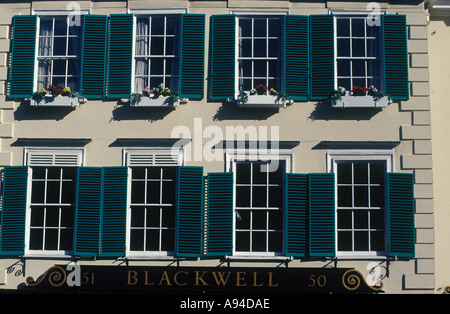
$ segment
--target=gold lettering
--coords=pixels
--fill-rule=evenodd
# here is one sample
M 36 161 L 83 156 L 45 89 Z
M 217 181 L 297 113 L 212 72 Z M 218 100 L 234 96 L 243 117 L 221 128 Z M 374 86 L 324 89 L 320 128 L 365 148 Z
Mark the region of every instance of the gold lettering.
M 257 284 L 257 274 L 258 274 L 257 272 L 253 272 L 253 285 L 251 286 L 255 287 L 259 287 L 263 286 L 263 283 Z
M 195 285 L 198 286 L 199 284 L 200 286 L 199 281 L 202 281 L 202 285 L 204 286 L 208 286 L 208 284 L 204 281 L 202 277 L 205 275 L 206 271 L 203 271 L 200 277 L 199 275 L 199 271 L 194 272 L 196 273 L 196 281 Z
M 148 279 L 149 275 L 148 277 L 148 271 L 144 271 L 145 277 L 145 281 L 144 285 L 154 285 L 154 282 L 149 282 Z
M 136 284 L 138 280 L 137 279 L 137 272 L 135 271 L 127 271 L 128 275 L 128 280 L 127 285 L 134 285 Z
M 166 271 L 164 271 L 161 277 L 161 279 L 159 283 L 159 285 L 162 285 L 163 280 L 166 281 L 166 285 L 171 286 L 170 279 L 169 281 L 168 275 Z
M 280 284 L 279 283 L 273 284 L 272 282 L 272 278 L 273 272 L 268 272 L 269 277 L 269 281 L 268 286 L 271 287 L 276 287 Z
M 216 282 L 217 286 L 221 286 L 219 285 L 225 286 L 227 282 L 230 275 L 230 272 L 226 272 L 227 274 L 225 279 L 224 276 L 225 272 L 212 272 L 213 275 Z
M 184 286 L 187 285 L 187 282 L 183 283 L 179 283 L 177 277 L 178 279 L 178 275 L 181 273 L 185 274 L 187 275 L 188 273 L 184 271 L 180 271 L 176 273 L 175 273 L 174 277 L 174 281 L 176 285 L 180 286 Z
M 236 286 L 246 286 L 245 279 L 246 278 L 241 277 L 241 275 L 245 275 L 245 272 L 237 272 L 236 275 Z M 245 282 L 242 282 L 243 281 Z

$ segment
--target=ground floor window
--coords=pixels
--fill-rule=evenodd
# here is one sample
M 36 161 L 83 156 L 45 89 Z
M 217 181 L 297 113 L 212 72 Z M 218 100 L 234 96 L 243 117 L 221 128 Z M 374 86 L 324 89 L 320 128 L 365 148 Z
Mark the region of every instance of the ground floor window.
M 240 253 L 271 254 L 281 254 L 283 250 L 283 184 L 285 169 L 285 162 L 280 160 L 276 170 L 268 171 L 269 162 L 238 161 L 235 165 L 235 188 L 236 192 L 235 209 L 235 252 Z

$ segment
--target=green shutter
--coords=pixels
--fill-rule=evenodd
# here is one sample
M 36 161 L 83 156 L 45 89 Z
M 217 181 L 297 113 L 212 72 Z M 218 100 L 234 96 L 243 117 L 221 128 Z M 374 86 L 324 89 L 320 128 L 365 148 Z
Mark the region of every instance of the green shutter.
M 27 201 L 28 171 L 28 167 L 22 166 L 17 167 L 5 167 L 4 170 L 3 181 L 1 223 L 1 239 L 0 237 L 1 251 L 2 255 L 24 255 L 25 237 L 25 220 Z
M 335 181 L 333 173 L 313 173 L 309 175 L 309 211 L 310 233 L 310 256 L 323 257 L 331 257 L 335 256 Z
M 112 99 L 117 98 L 128 98 L 131 94 L 132 59 L 133 35 L 133 14 L 111 14 L 109 18 L 109 39 L 108 56 L 107 97 Z
M 13 21 L 11 49 L 10 84 L 9 82 L 9 96 L 12 98 L 28 98 L 33 94 L 34 82 L 35 49 L 36 43 L 37 15 L 24 15 L 22 16 L 14 16 Z
M 286 15 L 284 19 L 284 30 L 283 34 L 284 44 L 284 79 L 285 93 L 290 96 L 293 100 L 302 101 L 307 101 L 309 92 L 309 17 L 307 16 Z
M 103 170 L 103 195 L 101 241 L 101 256 L 125 256 L 125 251 L 126 228 L 127 206 L 127 197 L 128 167 L 105 167 Z
M 99 15 L 84 15 L 83 20 L 82 58 L 81 77 L 81 93 L 84 97 L 94 99 L 103 99 L 105 92 L 106 55 L 107 41 L 107 29 L 108 21 L 107 16 Z
M 206 252 L 207 256 L 218 256 L 231 255 L 233 250 L 233 216 L 234 212 L 233 207 L 233 173 L 209 173 L 207 177 L 207 188 L 208 192 L 207 203 L 207 233 Z
M 77 174 L 76 203 L 75 218 L 75 232 L 74 239 L 75 245 L 74 254 L 84 256 L 96 256 L 99 254 L 101 222 L 102 198 L 102 168 L 94 167 L 79 167 Z
M 219 100 L 234 99 L 235 95 L 235 69 L 236 63 L 235 48 L 236 44 L 235 39 L 235 34 L 236 20 L 235 15 L 213 15 L 211 18 L 211 65 L 210 86 L 211 92 L 210 96 L 211 100 Z
M 391 99 L 396 100 L 409 100 L 408 65 L 407 34 L 406 15 L 382 15 L 384 54 L 384 73 L 385 89 L 384 93 L 390 96 Z
M 176 255 L 182 257 L 198 257 L 202 256 L 203 233 L 203 204 L 204 200 L 203 191 L 203 167 L 194 167 L 180 166 L 177 171 L 177 194 L 176 192 L 177 216 L 176 245 Z
M 389 254 L 390 256 L 405 257 L 414 257 L 415 253 L 415 239 L 414 216 L 414 178 L 412 174 L 402 173 L 387 173 L 388 197 L 388 202 Z
M 200 99 L 203 98 L 204 88 L 204 65 L 205 43 L 205 14 L 183 14 L 181 17 L 181 42 L 180 65 L 180 96 L 186 98 Z
M 334 15 L 310 15 L 310 69 L 311 73 L 310 98 L 313 100 L 318 100 L 326 98 L 335 89 L 334 84 L 335 74 L 334 70 L 335 66 L 334 53 Z
M 285 222 L 286 228 L 286 255 L 290 256 L 301 257 L 306 256 L 307 248 L 308 213 L 308 175 L 304 174 L 286 173 L 286 185 L 285 189 L 286 201 L 285 200 L 286 208 Z

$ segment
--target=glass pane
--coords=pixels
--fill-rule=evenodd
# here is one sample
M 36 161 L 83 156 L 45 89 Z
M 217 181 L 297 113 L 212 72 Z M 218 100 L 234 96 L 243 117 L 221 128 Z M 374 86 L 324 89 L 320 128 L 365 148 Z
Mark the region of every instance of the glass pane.
M 365 61 L 363 60 L 352 60 L 352 75 L 353 77 L 358 76 L 363 77 L 366 75 L 365 68 Z
M 175 202 L 175 182 L 173 181 L 169 181 L 171 182 L 163 182 L 162 201 L 163 204 L 174 204 Z
M 132 207 L 131 210 L 131 227 L 142 227 L 144 226 L 145 216 L 145 208 L 141 207 Z
M 267 61 L 263 60 L 255 60 L 254 63 L 254 77 L 267 77 Z
M 66 54 L 73 56 L 77 56 L 81 55 L 80 51 L 81 47 L 81 39 L 77 37 L 69 37 L 68 40 L 68 53 Z
M 352 227 L 352 221 L 353 219 L 351 210 L 340 210 L 338 211 L 337 220 L 337 225 L 338 229 L 351 229 Z
M 252 207 L 266 207 L 267 205 L 267 187 L 265 186 L 255 186 L 253 187 L 252 202 Z
M 365 19 L 359 18 L 353 18 L 351 24 L 352 33 L 352 37 L 364 37 L 365 35 Z
M 283 188 L 280 186 L 275 186 L 277 187 L 270 186 L 269 189 L 269 207 L 275 207 L 282 208 L 283 206 Z
M 72 250 L 73 246 L 73 231 L 70 229 L 63 229 L 62 231 L 61 229 L 60 240 L 60 249 L 63 250 L 68 250 L 66 251 Z
M 55 207 L 47 207 L 46 210 L 46 222 L 45 220 L 46 227 L 58 227 L 59 223 L 59 208 Z
M 375 77 L 379 77 L 380 75 L 380 65 L 379 67 L 380 62 L 377 60 L 367 60 L 367 75 L 370 76 Z M 376 85 L 376 87 L 379 87 L 379 85 Z
M 240 77 L 251 77 L 252 75 L 252 61 L 250 60 L 241 60 L 240 62 L 239 60 L 240 66 Z
M 283 211 L 281 210 L 270 210 L 269 213 L 269 229 L 272 230 L 283 230 Z
M 250 210 L 239 210 L 237 211 L 236 212 L 236 229 L 250 229 Z
M 370 227 L 373 229 L 384 229 L 385 223 L 385 215 L 384 211 L 380 210 L 372 210 L 370 213 Z
M 383 163 L 370 163 L 370 182 L 373 184 L 384 184 L 385 178 L 385 167 Z
M 149 47 L 148 49 L 149 41 L 149 37 L 145 36 L 137 36 L 136 38 L 136 42 L 135 55 L 138 56 L 144 56 L 148 55 Z
M 370 233 L 371 239 L 371 250 L 374 251 L 384 251 L 385 249 L 385 243 L 384 232 L 382 231 L 373 231 Z
M 30 249 L 35 250 L 42 250 L 43 248 L 43 229 L 36 229 L 32 228 L 31 230 L 30 228 L 30 239 L 29 243 L 30 245 Z
M 163 251 L 174 251 L 175 243 L 175 231 L 173 230 L 162 230 L 161 249 Z
M 175 226 L 176 215 L 175 208 L 173 207 L 165 207 L 163 208 L 162 221 L 162 226 L 168 228 L 174 228 Z
M 150 62 L 150 74 L 153 75 L 163 75 L 164 73 L 164 59 L 160 58 L 152 58 Z
M 48 181 L 47 184 L 47 188 L 46 203 L 59 203 L 60 199 L 60 182 L 58 181 Z
M 354 183 L 357 184 L 367 184 L 368 182 L 368 164 L 366 163 L 355 163 L 354 166 Z
M 268 44 L 270 45 L 268 46 L 269 52 L 269 57 L 277 57 L 279 53 L 278 52 L 279 47 L 279 43 L 278 39 L 269 39 Z
M 340 57 L 349 57 L 350 55 L 350 39 L 342 39 L 338 38 L 337 41 L 337 56 Z
M 67 18 L 65 17 L 57 17 L 55 18 L 54 35 L 67 35 Z
M 50 75 L 51 67 L 51 62 L 48 60 L 39 60 L 38 67 L 38 75 Z
M 364 57 L 365 55 L 365 40 L 363 39 L 352 39 L 352 56 L 355 57 Z
M 66 60 L 53 60 L 53 75 L 65 75 L 66 73 Z
M 158 230 L 147 230 L 146 233 L 147 238 L 146 239 L 146 250 L 149 251 L 159 251 L 160 249 L 159 245 L 160 239 L 160 231 Z
M 67 80 L 67 88 L 68 86 L 71 90 L 72 91 L 79 91 L 80 89 L 80 78 L 78 77 L 68 77 Z
M 265 39 L 254 39 L 253 43 L 254 43 L 253 57 L 267 57 L 267 40 Z
M 249 163 L 236 163 L 236 183 L 239 184 L 249 184 L 250 182 L 251 164 Z
M 267 214 L 265 210 L 256 210 L 252 211 L 252 229 L 255 230 L 259 229 L 260 230 L 266 230 L 267 226 Z
M 255 163 L 253 165 L 252 184 L 267 184 L 268 177 L 268 173 L 263 170 L 261 166 L 263 164 Z
M 175 43 L 175 38 L 173 37 L 166 37 L 166 46 L 165 55 L 175 55 L 174 46 L 175 48 L 174 41 Z
M 337 75 L 340 76 L 350 76 L 350 60 L 338 60 L 337 63 Z
M 137 36 L 142 35 L 148 35 L 149 33 L 149 19 L 146 17 L 137 17 L 136 22 L 137 25 L 136 30 L 136 34 Z
M 45 239 L 44 250 L 57 250 L 58 248 L 58 230 L 56 229 L 46 229 L 45 234 Z
M 253 232 L 252 235 L 252 252 L 265 252 L 266 250 L 266 232 Z
M 270 167 L 269 165 L 269 183 L 272 184 L 282 184 L 284 180 L 285 165 L 284 161 L 281 161 L 275 160 L 270 162 L 270 164 L 272 164 L 278 167 Z
M 338 234 L 338 250 L 341 251 L 352 251 L 352 232 L 350 231 L 339 231 Z
M 250 207 L 250 187 L 246 187 L 238 186 L 240 187 L 236 187 L 236 206 L 239 207 Z
M 273 77 L 276 78 L 280 76 L 279 73 L 278 60 L 270 60 L 269 62 L 268 60 L 269 72 L 269 77 Z M 274 84 L 270 84 L 271 87 L 274 87 Z
M 162 37 L 151 37 L 150 46 L 150 54 L 153 55 L 163 55 L 164 53 L 164 38 Z
M 256 18 L 258 19 L 254 19 L 254 37 L 266 37 L 267 35 L 267 19 L 262 19 Z
M 73 204 L 75 200 L 75 183 L 73 182 L 63 182 L 62 197 L 62 203 L 65 204 Z
M 68 62 L 68 75 L 79 76 L 80 74 L 81 65 L 80 67 L 80 61 L 78 60 L 69 59 L 67 62 Z
M 337 166 L 337 183 L 340 184 L 351 184 L 352 182 L 352 164 L 350 163 L 338 163 Z
M 355 231 L 354 242 L 354 250 L 357 251 L 368 251 L 369 249 L 369 245 L 368 232 L 366 231 Z
M 66 208 L 61 208 L 61 226 L 64 227 L 72 228 L 74 225 L 74 212 L 72 208 L 70 207 L 64 207 Z
M 272 19 L 270 19 L 268 20 L 269 26 L 269 32 L 268 36 L 271 37 L 278 37 L 280 33 L 280 19 L 276 18 Z
M 160 227 L 160 208 L 158 207 L 149 207 L 147 208 L 146 225 L 148 227 Z
M 54 40 L 53 55 L 56 56 L 65 56 L 66 54 L 66 44 L 67 38 L 65 37 L 55 37 Z
M 250 232 L 244 231 L 237 231 L 236 234 L 236 250 L 239 251 L 246 251 L 246 252 L 250 251 Z
M 145 185 L 143 181 L 132 181 L 131 186 L 131 203 L 137 204 L 141 204 L 144 203 L 145 191 Z
M 154 88 L 160 86 L 162 83 L 163 85 L 163 78 L 161 77 L 151 77 L 150 80 L 149 86 L 150 88 Z
M 151 34 L 154 35 L 163 35 L 164 33 L 164 16 L 160 16 L 156 15 L 151 17 Z
M 45 189 L 45 182 L 43 181 L 33 181 L 32 186 L 31 202 L 35 204 L 44 203 Z
M 351 80 L 349 79 L 345 79 L 339 78 L 338 81 L 338 86 L 344 87 L 347 90 L 351 90 Z
M 130 233 L 130 250 L 135 251 L 142 251 L 144 248 L 144 230 L 140 229 L 132 229 Z
M 346 37 L 350 36 L 350 20 L 345 18 L 338 18 L 337 21 L 337 36 L 340 37 Z
M 370 189 L 370 206 L 373 207 L 384 207 L 384 187 L 382 186 L 371 186 Z
M 161 188 L 160 185 L 161 185 L 160 181 L 148 181 L 147 184 L 147 203 L 152 204 L 160 204 L 161 200 L 160 189 Z
M 239 18 L 239 29 L 240 33 L 239 36 L 242 37 L 251 37 L 252 35 L 251 30 L 252 32 L 252 20 L 250 19 L 241 18 L 240 20 Z
M 178 33 L 178 17 L 174 16 L 167 16 L 166 19 L 166 34 L 169 35 L 174 35 Z
M 339 186 L 338 189 L 338 206 L 341 207 L 351 207 L 352 205 L 352 191 L 351 187 L 345 186 Z
M 379 40 L 377 39 L 367 39 L 367 56 L 370 57 L 379 57 Z
M 44 207 L 32 207 L 31 211 L 31 215 L 30 226 L 35 227 L 35 226 L 40 227 L 42 227 L 44 224 Z
M 379 37 L 381 28 L 381 22 L 380 25 L 376 25 L 379 23 L 367 23 L 366 21 L 366 36 L 369 37 Z M 381 17 L 376 17 L 379 18 Z
M 368 187 L 366 186 L 356 186 L 354 189 L 354 206 L 357 207 L 368 207 Z
M 252 57 L 252 40 L 250 39 L 241 39 L 240 42 L 240 47 L 239 56 L 242 57 Z
M 270 232 L 269 235 L 268 251 L 271 252 L 281 252 L 283 247 L 282 242 L 283 237 L 281 232 Z
M 354 228 L 357 229 L 368 229 L 368 211 L 366 210 L 355 210 L 354 213 Z
M 39 32 L 39 36 L 51 36 L 52 34 L 53 23 L 53 19 L 51 18 L 45 18 L 41 17 L 40 19 Z
M 48 56 L 52 55 L 51 50 L 52 52 L 52 38 L 50 37 L 39 38 L 39 56 Z

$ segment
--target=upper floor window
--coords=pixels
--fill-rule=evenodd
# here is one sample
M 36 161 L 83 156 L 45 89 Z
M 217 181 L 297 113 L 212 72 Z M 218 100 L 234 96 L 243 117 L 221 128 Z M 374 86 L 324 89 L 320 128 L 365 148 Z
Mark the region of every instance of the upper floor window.
M 266 86 L 268 91 L 271 87 L 275 90 L 280 90 L 281 86 L 281 38 L 280 40 L 282 19 L 278 17 L 238 17 L 238 81 L 239 79 L 238 89 L 244 91 L 249 91 L 253 90 L 260 85 Z
M 136 19 L 135 55 L 135 67 L 134 92 L 141 93 L 146 87 L 150 91 L 160 86 L 170 89 L 170 91 L 179 91 L 178 79 L 179 75 L 179 51 L 180 23 L 179 15 L 151 15 L 149 16 L 137 16 Z
M 347 90 L 352 90 L 354 86 L 369 88 L 371 86 L 375 86 L 379 91 L 383 89 L 382 79 L 381 38 L 381 28 L 380 23 L 375 23 L 365 15 L 358 16 L 336 15 L 336 49 L 337 87 L 343 87 Z
M 37 56 L 37 90 L 46 89 L 52 84 L 58 86 L 69 87 L 72 91 L 76 92 L 80 90 L 81 67 L 81 44 L 82 40 L 81 33 L 81 24 L 72 22 L 69 16 L 40 16 L 38 26 L 39 32 Z

